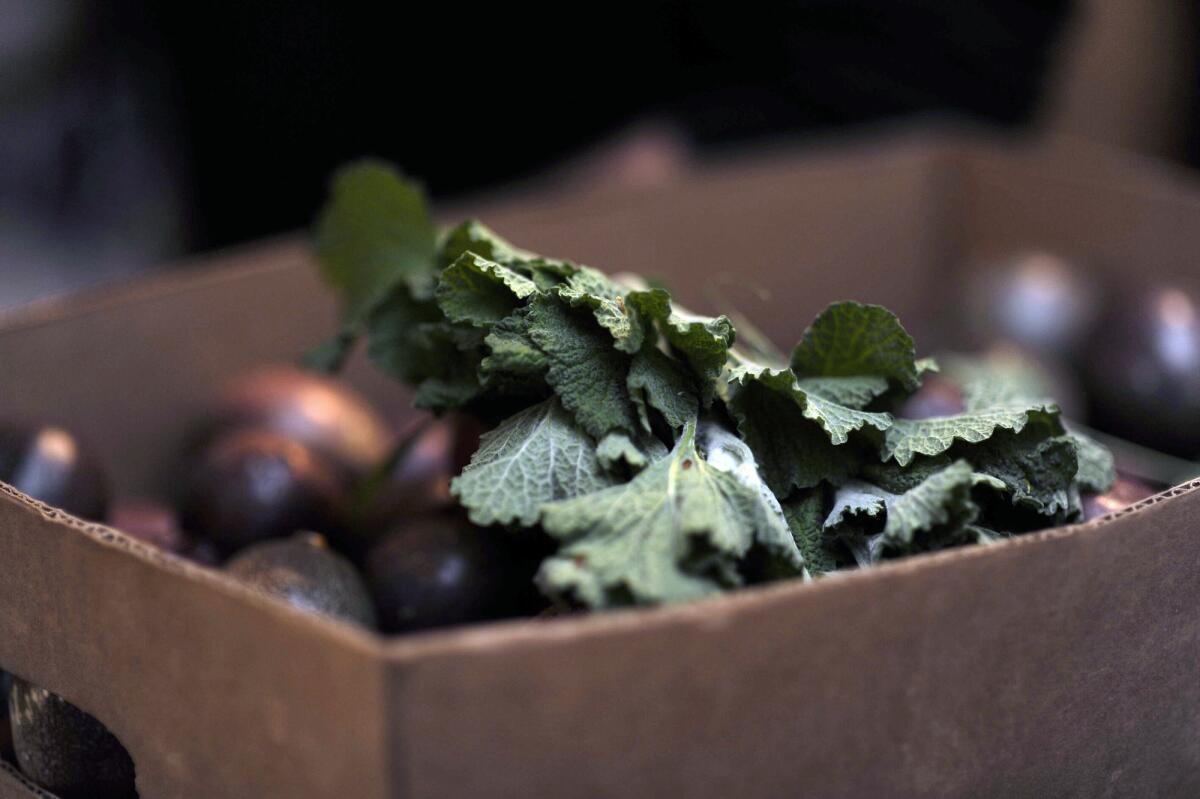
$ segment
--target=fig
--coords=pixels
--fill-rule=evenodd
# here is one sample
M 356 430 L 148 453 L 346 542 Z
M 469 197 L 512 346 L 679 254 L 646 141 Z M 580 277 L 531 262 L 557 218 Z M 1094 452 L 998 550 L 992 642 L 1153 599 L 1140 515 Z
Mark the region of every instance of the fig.
M 965 334 L 956 346 L 966 343 L 978 347 L 996 341 L 1006 341 L 1044 360 L 1060 359 L 1068 362 L 1084 350 L 1100 309 L 1100 294 L 1078 267 L 1062 256 L 1047 252 L 1035 251 L 1016 255 L 973 271 L 968 277 L 962 311 L 962 326 Z
M 101 722 L 56 694 L 14 677 L 9 694 L 9 707 L 15 759 L 22 773 L 36 784 L 64 799 L 124 799 L 136 796 L 134 764 L 124 746 Z
M 385 473 L 378 475 L 375 482 L 366 488 L 366 496 L 359 515 L 360 527 L 366 531 L 381 531 L 403 516 L 416 515 L 453 506 L 449 483 L 455 471 L 454 456 L 455 426 L 445 419 L 429 419 L 416 422 L 406 434 L 393 457 L 393 462 Z
M 107 482 L 97 460 L 75 436 L 63 428 L 54 426 L 19 426 L 9 425 L 0 427 L 0 480 L 38 500 L 84 519 L 98 522 L 104 518 L 108 499 Z
M 282 598 L 299 609 L 335 617 L 369 628 L 375 628 L 375 612 L 370 595 L 360 575 L 350 562 L 328 548 L 323 537 L 318 534 L 304 532 L 284 540 L 267 541 L 246 548 L 226 564 L 226 571 L 258 589 Z
M 1092 494 L 1082 497 L 1083 516 L 1085 520 L 1091 520 L 1120 510 L 1157 493 L 1155 489 L 1136 479 L 1122 475 L 1118 478 L 1109 491 L 1098 495 Z
M 1159 285 L 1123 292 L 1098 328 L 1087 363 L 1087 384 L 1092 426 L 1157 450 L 1184 457 L 1194 457 L 1200 450 L 1200 295 L 1191 285 Z
M 367 400 L 342 382 L 308 371 L 288 366 L 276 365 L 257 369 L 235 379 L 224 387 L 201 431 L 200 440 L 205 443 L 235 430 L 254 429 L 267 430 L 299 442 L 336 467 L 350 482 L 363 478 L 386 458 L 392 446 L 394 437 L 389 427 Z
M 270 431 L 249 430 L 235 432 L 217 440 L 200 454 L 187 478 L 181 509 L 181 518 L 184 528 L 208 539 L 224 554 L 263 540 L 284 537 L 303 529 L 338 530 L 342 526 L 346 502 L 345 490 L 334 468 L 303 444 Z
M 183 555 L 190 551 L 193 545 L 190 539 L 179 526 L 175 512 L 167 505 L 149 500 L 119 500 L 114 502 L 108 514 L 107 524 L 136 539 L 169 553 Z
M 536 614 L 545 604 L 532 584 L 538 561 L 532 547 L 522 546 L 506 538 L 506 531 L 479 528 L 469 523 L 460 511 L 431 514 L 406 519 L 372 546 L 364 564 L 368 583 L 376 602 L 382 630 L 399 633 L 493 619 Z
M 114 501 L 109 511 L 107 524 L 132 537 L 166 552 L 180 556 L 204 565 L 214 566 L 219 559 L 211 542 L 190 535 L 180 527 L 177 514 L 169 505 L 152 500 L 138 499 L 122 499 Z
M 947 378 L 936 374 L 927 376 L 918 390 L 906 399 L 898 410 L 897 417 L 916 420 L 957 415 L 963 412 L 964 406 L 963 394 L 959 387 Z

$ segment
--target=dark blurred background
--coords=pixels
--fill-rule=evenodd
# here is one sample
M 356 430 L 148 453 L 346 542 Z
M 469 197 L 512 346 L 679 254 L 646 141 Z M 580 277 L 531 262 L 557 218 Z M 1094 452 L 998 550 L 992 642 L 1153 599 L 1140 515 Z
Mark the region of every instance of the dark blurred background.
M 1014 0 L 1010 2 L 805 0 L 738 9 L 723 3 L 642 2 L 525 13 L 500 3 L 470 9 L 456 4 L 334 4 L 306 0 L 195 4 L 152 3 L 147 0 L 0 0 L 0 307 L 116 277 L 179 257 L 304 227 L 319 204 L 331 169 L 364 153 L 396 160 L 442 200 L 511 185 L 592 185 L 664 181 L 696 161 L 757 144 L 841 132 L 922 115 L 958 119 L 1019 132 L 1062 131 L 1184 162 L 1197 161 L 1195 3 L 1152 0 Z

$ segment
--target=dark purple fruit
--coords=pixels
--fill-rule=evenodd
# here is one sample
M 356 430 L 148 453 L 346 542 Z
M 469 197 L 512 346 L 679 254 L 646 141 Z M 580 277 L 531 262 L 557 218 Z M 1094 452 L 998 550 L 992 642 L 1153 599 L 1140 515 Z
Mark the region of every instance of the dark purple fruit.
M 1200 449 L 1200 295 L 1181 286 L 1161 286 L 1124 292 L 1099 326 L 1087 362 L 1087 385 L 1092 414 L 1092 424 L 1099 429 L 1147 446 L 1184 457 L 1194 457 Z
M 97 461 L 74 435 L 61 428 L 52 426 L 32 427 L 0 426 L 0 479 L 36 499 L 84 519 L 99 521 L 104 519 L 108 495 L 106 479 Z
M 192 548 L 192 542 L 179 526 L 175 512 L 167 505 L 149 500 L 117 500 L 109 510 L 107 524 L 131 537 L 169 553 L 183 555 Z
M 181 529 L 176 512 L 165 504 L 150 500 L 116 500 L 109 511 L 107 524 L 132 537 L 166 552 L 209 566 L 215 565 L 219 559 L 211 542 L 193 537 Z
M 897 413 L 900 418 L 917 420 L 957 415 L 964 411 L 963 392 L 947 378 L 937 375 L 930 375 L 925 378 L 920 388 L 903 402 Z
M 366 399 L 342 383 L 311 372 L 287 366 L 269 366 L 248 373 L 230 382 L 221 393 L 205 427 L 207 440 L 237 429 L 265 429 L 300 442 L 338 468 L 351 480 L 363 478 L 389 454 L 394 438 L 388 426 Z
M 414 426 L 413 432 L 407 434 L 396 454 L 396 464 L 373 486 L 359 517 L 363 529 L 379 531 L 391 526 L 400 518 L 449 508 L 454 504 L 450 491 L 450 482 L 455 473 L 454 458 L 455 428 L 450 421 L 442 419 L 424 421 Z
M 1006 342 L 994 342 L 987 349 L 969 357 L 970 361 L 990 372 L 992 380 L 1008 382 L 1016 390 L 1032 397 L 1051 400 L 1059 406 L 1065 416 L 1078 418 L 1082 409 L 1081 392 L 1072 376 L 1052 361 L 1043 360 Z M 949 416 L 961 413 L 965 410 L 963 393 L 951 378 L 954 364 L 952 359 L 946 363 L 947 373 L 927 375 L 919 390 L 905 400 L 897 412 L 901 418 L 918 419 Z
M 1032 252 L 1016 256 L 975 271 L 969 276 L 962 308 L 963 339 L 956 346 L 967 344 L 978 347 L 997 341 L 1006 341 L 1041 358 L 1068 360 L 1084 350 L 1099 309 L 1097 291 L 1078 269 L 1063 258 L 1047 252 Z
M 20 770 L 32 781 L 63 799 L 123 799 L 136 796 L 134 764 L 119 740 L 99 721 L 54 693 L 14 677 L 9 696 L 9 700 L 15 758 Z
M 1153 488 L 1135 479 L 1122 476 L 1118 478 L 1110 490 L 1104 494 L 1084 496 L 1082 502 L 1084 519 L 1089 520 L 1110 514 L 1142 500 L 1156 493 Z
M 345 496 L 341 481 L 333 467 L 302 444 L 277 434 L 265 431 L 240 431 L 219 439 L 201 453 L 186 482 L 181 518 L 184 528 L 211 540 L 219 550 L 227 553 L 263 540 L 282 537 L 307 529 L 334 530 L 341 528 Z
M 379 613 L 381 628 L 389 632 L 405 632 L 535 613 L 545 604 L 532 585 L 538 559 L 513 544 L 504 531 L 474 527 L 458 513 L 441 513 L 407 519 L 376 543 L 366 557 L 365 572 Z
M 312 533 L 301 533 L 289 539 L 263 542 L 245 549 L 226 564 L 226 571 L 261 590 L 284 599 L 299 609 L 335 617 L 371 628 L 375 627 L 375 614 L 371 597 L 360 575 L 349 561 L 329 549 L 322 536 Z
M 454 427 L 453 468 L 451 472 L 455 475 L 460 474 L 469 463 L 473 455 L 479 448 L 481 436 L 489 429 L 478 418 L 467 414 L 459 414 L 449 418 Z

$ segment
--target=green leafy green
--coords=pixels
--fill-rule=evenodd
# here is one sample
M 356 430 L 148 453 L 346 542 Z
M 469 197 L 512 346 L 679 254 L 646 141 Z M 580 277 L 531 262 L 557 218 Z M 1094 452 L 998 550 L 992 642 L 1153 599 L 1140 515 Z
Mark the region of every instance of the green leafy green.
M 536 284 L 530 279 L 507 267 L 480 257 L 467 251 L 443 271 L 436 290 L 437 303 L 445 317 L 452 322 L 469 324 L 480 327 L 494 325 L 509 316 L 520 307 L 523 300 L 538 292 Z
M 689 422 L 670 456 L 652 464 L 627 483 L 569 500 L 549 503 L 542 508 L 543 529 L 564 543 L 558 554 L 545 562 L 539 576 L 540 583 L 553 595 L 572 597 L 596 609 L 622 603 L 625 595 L 640 603 L 655 604 L 699 597 L 736 583 L 736 571 L 727 565 L 745 555 L 757 540 L 772 548 L 796 548 L 786 527 L 765 507 L 758 492 L 748 488 L 726 472 L 715 469 L 702 458 L 695 445 L 695 422 Z
M 479 377 L 483 386 L 504 393 L 539 396 L 547 390 L 545 378 L 550 362 L 529 336 L 528 328 L 527 309 L 522 308 L 495 324 L 482 341 L 487 352 L 479 362 Z
M 776 391 L 757 380 L 730 381 L 729 410 L 736 419 L 739 432 L 756 456 L 765 481 L 777 495 L 786 497 L 795 489 L 812 488 L 824 482 L 841 483 L 859 467 L 861 456 L 858 450 L 847 445 L 836 446 L 831 443 L 827 433 L 816 423 L 804 417 L 793 399 L 786 394 Z
M 657 411 L 672 430 L 679 431 L 698 412 L 698 402 L 694 379 L 684 366 L 657 349 L 648 346 L 632 358 L 627 379 L 628 391 L 635 404 L 640 424 L 647 433 L 652 431 L 651 410 Z
M 738 366 L 733 369 L 729 381 L 743 387 L 748 382 L 756 382 L 765 388 L 792 400 L 801 414 L 822 427 L 834 445 L 844 444 L 849 440 L 850 434 L 869 426 L 881 432 L 886 431 L 892 426 L 893 419 L 889 413 L 869 412 L 839 403 L 833 395 L 847 396 L 846 386 L 835 387 L 829 396 L 819 393 L 823 386 L 821 382 L 810 382 L 807 390 L 802 387 L 791 371 L 759 367 Z
M 1009 430 L 1018 433 L 1032 420 L 1057 424 L 1057 406 L 1043 404 L 1018 404 L 997 406 L 949 417 L 939 417 L 920 420 L 897 419 L 885 433 L 882 454 L 884 459 L 893 459 L 902 466 L 911 462 L 916 455 L 935 456 L 947 451 L 958 441 L 977 443 L 990 439 L 998 430 Z
M 1050 404 L 1050 393 L 1047 378 L 1037 366 L 1015 354 L 1000 350 L 977 358 L 954 356 L 947 357 L 944 375 L 962 390 L 965 410 L 969 412 L 1002 405 L 1025 404 Z
M 457 326 L 447 321 L 433 304 L 415 299 L 405 291 L 399 290 L 392 293 L 368 318 L 367 327 L 369 338 L 368 355 L 382 371 L 416 387 L 417 402 L 422 407 L 437 409 L 460 407 L 476 397 L 481 391 L 475 366 L 482 344 L 481 332 Z
M 604 331 L 591 319 L 548 298 L 539 298 L 530 305 L 528 334 L 531 339 L 545 355 L 548 363 L 546 379 L 559 396 L 564 407 L 571 412 L 582 427 L 596 439 L 614 430 L 633 431 L 635 423 L 635 412 L 628 390 L 629 357 L 609 345 Z
M 452 481 L 452 492 L 468 510 L 472 522 L 483 525 L 516 523 L 530 526 L 537 522 L 543 503 L 589 494 L 610 485 L 612 481 L 601 465 L 594 442 L 578 428 L 556 399 L 549 399 L 515 414 L 482 438 L 480 447 L 462 473 Z
M 809 490 L 798 493 L 782 503 L 782 512 L 790 530 L 797 548 L 802 555 L 805 572 L 811 576 L 818 576 L 836 570 L 839 563 L 830 548 L 824 532 L 823 515 L 824 496 L 820 490 Z
M 530 253 L 516 248 L 482 223 L 476 220 L 467 220 L 445 234 L 440 247 L 439 262 L 442 268 L 447 267 L 469 252 L 484 259 L 507 265 L 516 265 L 538 257 Z
M 980 509 L 971 496 L 974 488 L 980 483 L 994 489 L 997 484 L 992 478 L 974 472 L 970 464 L 960 460 L 931 472 L 920 482 L 902 493 L 893 493 L 864 481 L 850 481 L 836 493 L 833 510 L 827 516 L 824 527 L 830 534 L 841 537 L 861 565 L 868 565 L 886 557 L 894 557 L 954 545 L 979 535 L 966 530 L 979 517 Z
M 611 472 L 626 470 L 632 473 L 639 471 L 652 462 L 666 456 L 668 452 L 665 446 L 658 439 L 648 435 L 639 435 L 635 439 L 622 432 L 613 432 L 608 434 L 597 444 L 596 451 L 598 459 L 605 469 Z
M 793 547 L 794 537 L 790 539 L 778 533 L 789 528 L 788 522 L 778 499 L 763 479 L 751 448 L 721 422 L 706 416 L 700 422 L 697 437 L 701 451 L 711 467 L 731 476 L 746 489 L 757 494 L 760 500 L 758 508 L 773 520 L 767 529 L 774 535 L 761 538 L 757 542 L 772 565 L 773 574 L 781 575 L 787 572 L 796 573 L 803 566 L 802 555 Z
M 852 302 L 840 302 L 832 305 L 822 312 L 807 330 L 792 353 L 791 368 L 798 377 L 842 377 L 875 376 L 895 381 L 908 390 L 915 390 L 920 385 L 914 343 L 895 315 L 883 307 Z
M 705 317 L 674 308 L 668 292 L 660 288 L 629 292 L 625 299 L 625 306 L 640 317 L 652 321 L 673 349 L 678 352 L 699 378 L 702 388 L 702 398 L 707 403 L 712 397 L 714 386 L 723 369 L 735 337 L 733 327 L 727 316 Z
M 429 214 L 424 193 L 418 185 L 405 179 L 393 166 L 376 161 L 362 161 L 341 170 L 333 177 L 330 200 L 320 215 L 316 236 L 316 250 L 323 277 L 342 295 L 348 320 L 363 320 L 401 281 L 418 288 L 425 288 L 435 278 L 434 265 L 436 233 Z
M 616 349 L 631 354 L 642 348 L 646 333 L 644 325 L 635 309 L 627 307 L 625 300 L 626 290 L 600 271 L 587 267 L 581 267 L 558 288 L 558 295 L 574 307 L 587 307 L 591 309 L 598 324 L 612 335 Z
M 1074 429 L 1068 429 L 1068 437 L 1075 446 L 1078 464 L 1078 468 L 1075 478 L 1080 490 L 1092 493 L 1105 493 L 1111 489 L 1117 478 L 1113 455 L 1108 449 L 1090 437 Z
M 971 499 L 971 490 L 976 482 L 975 474 L 970 464 L 964 461 L 957 461 L 949 466 L 933 474 L 917 486 L 897 497 L 888 504 L 886 522 L 883 533 L 885 545 L 903 550 L 913 547 L 921 533 L 937 531 L 956 532 L 966 525 L 974 521 L 978 514 L 978 509 Z
M 474 219 L 438 235 L 419 187 L 385 164 L 364 161 L 337 174 L 316 232 L 320 272 L 344 301 L 345 316 L 330 341 L 313 351 L 310 364 L 337 370 L 360 336 L 367 338 L 367 355 L 380 370 L 412 388 L 415 405 L 437 413 L 461 409 L 493 425 L 451 490 L 483 535 L 543 535 L 555 548 L 538 571 L 538 584 L 550 596 L 594 609 L 680 601 L 754 582 L 815 577 L 848 566 L 953 546 L 989 542 L 1079 518 L 1081 491 L 1104 491 L 1115 477 L 1110 453 L 1064 424 L 1036 369 L 1016 358 L 947 358 L 940 378 L 961 389 L 966 410 L 955 416 L 916 420 L 891 415 L 939 364 L 917 356 L 914 342 L 891 311 L 857 302 L 833 302 L 807 328 L 789 357 L 740 316 L 741 345 L 730 316 L 700 316 L 675 303 L 665 287 L 634 275 L 618 275 L 519 249 Z
M 833 403 L 852 409 L 864 409 L 874 400 L 886 393 L 888 389 L 888 380 L 880 375 L 862 375 L 849 377 L 808 377 L 796 378 L 794 382 L 795 389 L 807 395 L 823 398 L 826 402 Z
M 897 492 L 907 491 L 957 460 L 969 461 L 976 473 L 997 481 L 989 484 L 1006 495 L 1010 504 L 1025 507 L 1045 516 L 1054 516 L 1070 509 L 1069 490 L 1078 471 L 1075 444 L 1068 437 L 1047 434 L 1046 430 L 1033 425 L 1016 434 L 1009 430 L 1000 430 L 988 439 L 975 443 L 958 442 L 941 454 L 932 457 L 918 456 L 904 467 L 893 461 L 880 464 L 873 464 L 864 469 L 865 477 L 886 490 Z
M 1069 490 L 1078 468 L 1076 451 L 1072 442 L 1064 436 L 1046 438 L 1024 431 L 1018 434 L 1006 433 L 998 435 L 974 453 L 972 461 L 980 472 L 998 479 L 1005 485 L 1013 504 L 1025 506 L 1043 515 L 1052 516 L 1067 511 L 1070 503 Z
M 895 495 L 867 482 L 859 480 L 849 480 L 836 491 L 832 508 L 824 521 L 824 527 L 835 528 L 855 517 L 876 517 L 886 509 L 888 500 L 894 499 Z

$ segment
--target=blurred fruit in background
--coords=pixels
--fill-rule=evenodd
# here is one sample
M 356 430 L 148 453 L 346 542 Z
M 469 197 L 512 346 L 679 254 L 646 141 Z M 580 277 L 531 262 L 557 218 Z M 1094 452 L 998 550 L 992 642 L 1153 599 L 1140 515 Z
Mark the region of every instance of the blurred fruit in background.
M 316 530 L 330 535 L 343 529 L 348 499 L 345 487 L 334 468 L 313 451 L 296 441 L 266 430 L 246 430 L 232 433 L 217 440 L 196 458 L 187 478 L 181 509 L 184 528 L 210 539 L 225 554 L 266 539 L 285 537 L 299 530 Z
M 967 277 L 963 303 L 959 311 L 965 340 L 956 346 L 985 346 L 998 342 L 1007 342 L 1041 359 L 1050 361 L 1071 359 L 1084 350 L 1090 332 L 1099 314 L 1101 295 L 1092 281 L 1077 267 L 1063 257 L 1044 251 L 1033 251 L 976 268 Z
M 540 559 L 536 541 L 521 542 L 499 530 L 475 527 L 457 510 L 401 519 L 371 550 L 365 561 L 365 574 L 378 608 L 381 628 L 386 632 L 399 633 L 476 621 L 535 614 L 547 604 L 534 586 L 533 577 Z
M 1175 455 L 1193 457 L 1200 453 L 1200 303 L 1195 284 L 1179 282 L 1169 285 L 1115 287 L 1109 304 L 1089 343 L 1085 366 L 1091 423 L 1102 430 Z
M 1157 483 L 1170 484 L 1200 473 L 1193 463 L 1160 456 L 1152 450 L 1189 459 L 1200 455 L 1200 299 L 1195 282 L 1140 286 L 1132 274 L 1123 274 L 1116 282 L 1106 273 L 1089 273 L 1079 261 L 1041 249 L 1030 250 L 971 268 L 964 280 L 954 328 L 948 339 L 983 351 L 990 360 L 998 352 L 1034 366 L 1043 376 L 1047 394 L 1059 403 L 1067 417 L 1102 431 L 1104 443 L 1115 451 L 1118 466 Z M 924 414 L 947 399 L 936 392 L 937 384 L 913 397 L 906 412 Z
M 895 414 L 900 418 L 917 420 L 950 416 L 962 413 L 964 409 L 964 399 L 962 390 L 950 380 L 938 374 L 925 376 L 920 388 L 905 400 Z
M 1082 498 L 1083 520 L 1089 520 L 1113 513 L 1155 494 L 1156 490 L 1138 479 L 1121 475 L 1109 491 L 1099 495 L 1087 495 Z
M 370 595 L 360 575 L 349 561 L 331 550 L 323 537 L 316 533 L 302 532 L 285 539 L 268 541 L 248 547 L 236 555 L 225 567 L 227 571 L 255 588 L 281 598 L 298 609 L 334 617 L 369 628 L 374 628 L 376 618 Z
M 130 536 L 165 552 L 183 557 L 203 565 L 214 566 L 220 559 L 212 542 L 189 534 L 181 528 L 177 513 L 168 504 L 150 499 L 118 498 L 111 503 L 106 524 Z
M 1046 399 L 1056 403 L 1068 418 L 1080 419 L 1084 406 L 1082 392 L 1072 373 L 1057 362 L 1040 359 L 1006 341 L 1000 341 L 982 350 L 968 354 L 954 353 L 939 353 L 937 357 L 941 372 L 927 375 L 918 391 L 906 399 L 896 411 L 901 418 L 920 419 L 949 416 L 961 413 L 967 408 L 963 387 L 983 380 L 994 385 L 993 394 L 1003 385 L 1007 396 Z
M 454 506 L 454 500 L 450 493 L 451 479 L 462 469 L 456 468 L 455 457 L 457 426 L 452 419 L 421 418 L 403 433 L 401 443 L 379 472 L 360 490 L 361 504 L 356 515 L 359 537 L 364 539 L 372 537 L 405 516 L 446 510 Z
M 180 527 L 174 510 L 167 505 L 150 500 L 130 499 L 123 499 L 114 502 L 108 513 L 107 524 L 130 536 L 164 551 L 174 554 L 182 554 L 188 551 L 192 545 L 189 539 Z
M 337 467 L 348 481 L 361 479 L 371 472 L 388 454 L 395 437 L 387 424 L 366 399 L 342 381 L 287 365 L 269 365 L 240 375 L 223 387 L 199 437 L 205 443 L 236 430 L 253 429 L 267 430 L 302 444 Z
M 104 518 L 108 501 L 107 481 L 97 459 L 76 436 L 63 428 L 51 425 L 29 426 L 8 424 L 0 426 L 0 480 L 40 501 L 84 519 L 98 522 Z

